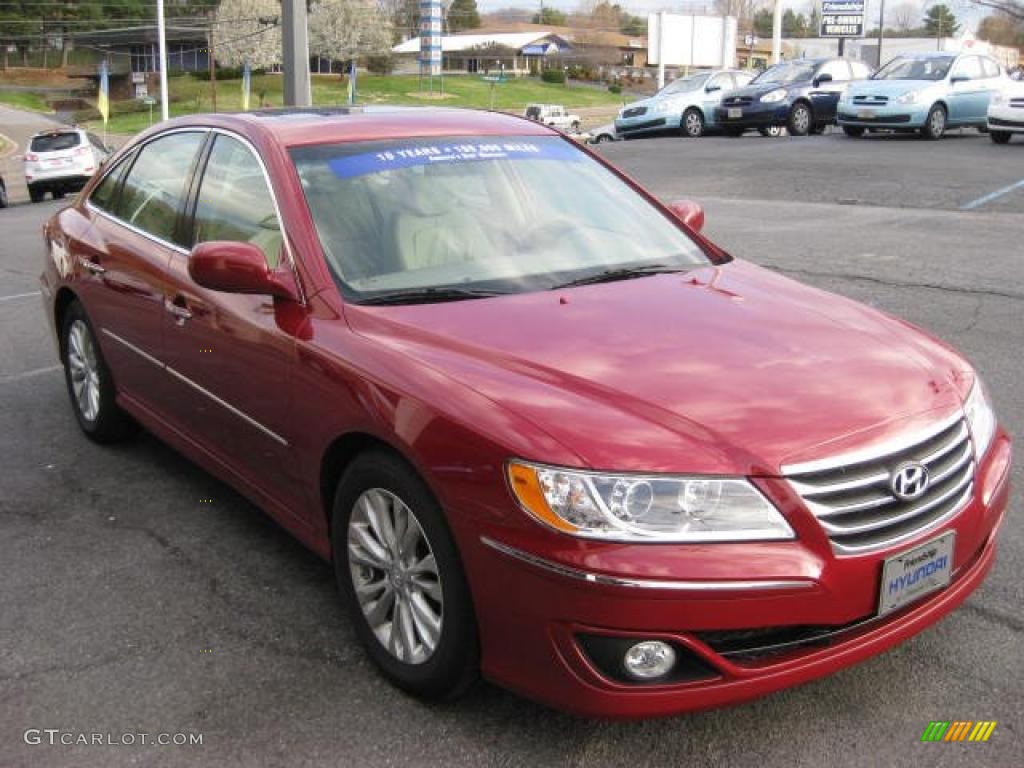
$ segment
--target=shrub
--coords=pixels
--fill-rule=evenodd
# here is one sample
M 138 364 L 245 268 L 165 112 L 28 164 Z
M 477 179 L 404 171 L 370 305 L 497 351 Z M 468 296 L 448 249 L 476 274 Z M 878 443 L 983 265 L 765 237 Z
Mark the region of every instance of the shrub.
M 613 94 L 620 94 L 622 91 L 622 87 L 617 83 L 612 83 L 608 85 L 608 91 Z
M 543 82 L 557 84 L 565 84 L 565 74 L 562 70 L 556 69 L 546 69 L 541 74 L 541 78 Z
M 373 55 L 365 57 L 365 65 L 368 72 L 377 75 L 389 75 L 394 70 L 395 64 L 394 57 L 388 54 L 382 54 L 380 55 Z

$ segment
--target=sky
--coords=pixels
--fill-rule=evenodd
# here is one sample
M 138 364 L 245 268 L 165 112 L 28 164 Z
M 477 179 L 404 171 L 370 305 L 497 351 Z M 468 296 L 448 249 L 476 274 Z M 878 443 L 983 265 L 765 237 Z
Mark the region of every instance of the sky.
M 660 3 L 656 0 L 613 0 L 631 13 L 642 16 L 660 10 L 675 12 L 694 12 L 701 13 L 706 8 L 709 12 L 713 12 L 714 0 L 680 0 Z M 967 0 L 944 0 L 950 6 L 961 24 L 973 30 L 981 18 L 988 14 L 986 10 L 974 5 Z M 510 7 L 539 8 L 541 0 L 477 0 L 478 9 L 485 12 Z M 580 0 L 544 0 L 544 5 L 568 11 L 574 10 L 580 6 Z M 796 11 L 805 13 L 810 9 L 812 0 L 783 0 L 785 8 L 792 8 Z M 867 0 L 867 15 L 869 19 L 877 19 L 879 4 L 878 0 Z M 908 0 L 886 0 L 886 12 Z M 933 3 L 923 0 L 909 0 L 923 9 Z M 867 27 L 874 27 L 873 23 L 869 22 Z

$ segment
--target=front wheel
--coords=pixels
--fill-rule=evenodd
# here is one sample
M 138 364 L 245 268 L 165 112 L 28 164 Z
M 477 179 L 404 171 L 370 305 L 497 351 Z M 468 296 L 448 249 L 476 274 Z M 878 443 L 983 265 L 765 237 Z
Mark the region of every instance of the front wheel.
M 684 113 L 682 120 L 682 130 L 685 136 L 692 138 L 699 138 L 704 134 L 705 128 L 705 120 L 703 115 L 699 110 L 691 108 Z
M 857 138 L 862 136 L 865 132 L 865 128 L 857 126 L 852 126 L 844 125 L 842 128 L 846 136 L 853 138 Z
M 763 127 L 757 128 L 760 134 L 765 137 L 777 138 L 783 136 L 784 126 L 769 126 L 767 127 Z
M 924 138 L 931 140 L 937 140 L 941 138 L 945 130 L 947 117 L 945 108 L 936 103 L 930 110 L 928 114 L 924 125 L 921 129 L 921 133 Z
M 990 128 L 989 135 L 992 142 L 1002 145 L 1006 144 L 1010 141 L 1012 136 L 1011 132 L 1006 131 L 992 130 Z
M 102 355 L 91 324 L 81 305 L 76 301 L 67 308 L 62 325 L 61 350 L 67 387 L 74 413 L 81 428 L 88 438 L 99 443 L 112 443 L 125 439 L 135 431 L 135 423 L 116 403 L 116 392 L 110 372 Z
M 797 103 L 791 110 L 788 120 L 787 127 L 791 135 L 798 136 L 805 136 L 812 130 L 813 115 L 809 106 L 803 103 Z
M 339 482 L 332 514 L 332 541 L 336 579 L 355 625 L 356 632 L 372 660 L 397 687 L 426 699 L 451 700 L 466 691 L 478 677 L 479 647 L 475 618 L 460 559 L 440 506 L 418 475 L 403 460 L 386 451 L 371 451 L 355 459 Z

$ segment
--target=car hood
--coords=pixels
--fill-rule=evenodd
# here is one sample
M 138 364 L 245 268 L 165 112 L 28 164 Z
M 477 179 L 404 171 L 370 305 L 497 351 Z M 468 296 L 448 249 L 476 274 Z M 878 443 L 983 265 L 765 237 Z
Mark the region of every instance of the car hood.
M 345 312 L 354 331 L 395 349 L 523 417 L 574 453 L 584 467 L 629 471 L 776 474 L 784 464 L 820 458 L 924 424 L 958 409 L 969 367 L 959 356 L 910 326 L 857 303 L 803 285 L 753 265 L 736 261 L 722 266 L 571 289 L 451 303 L 384 307 L 348 305 Z
M 924 80 L 873 80 L 869 79 L 849 84 L 847 92 L 848 96 L 861 95 L 874 95 L 895 98 L 909 92 L 917 91 L 942 85 L 944 81 Z

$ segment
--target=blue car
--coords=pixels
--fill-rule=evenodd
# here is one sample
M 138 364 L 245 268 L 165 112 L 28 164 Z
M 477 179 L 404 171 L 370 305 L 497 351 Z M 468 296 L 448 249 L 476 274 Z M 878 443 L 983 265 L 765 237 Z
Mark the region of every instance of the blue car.
M 745 85 L 753 78 L 754 73 L 740 70 L 712 70 L 680 78 L 670 83 L 652 97 L 629 104 L 620 111 L 615 123 L 616 134 L 623 138 L 669 130 L 680 130 L 684 136 L 696 138 L 704 134 L 707 129 L 715 127 L 714 109 L 718 104 L 723 93 Z
M 868 129 L 888 129 L 907 132 L 918 131 L 927 139 L 939 139 L 948 128 L 971 126 L 986 129 L 987 111 L 992 94 L 1003 89 L 1010 81 L 1000 65 L 989 56 L 973 53 L 937 53 L 896 56 L 867 81 L 852 85 L 844 94 L 838 106 L 838 122 L 848 136 L 859 137 Z
M 764 71 L 747 86 L 723 95 L 720 106 L 716 110 L 716 120 L 726 135 L 740 136 L 747 129 L 758 129 L 763 135 L 770 135 L 771 129 L 785 126 L 791 135 L 802 136 L 818 132 L 835 121 L 837 102 L 850 81 L 868 77 L 871 71 L 864 63 L 838 58 L 820 58 L 816 59 L 799 59 L 782 62 Z

